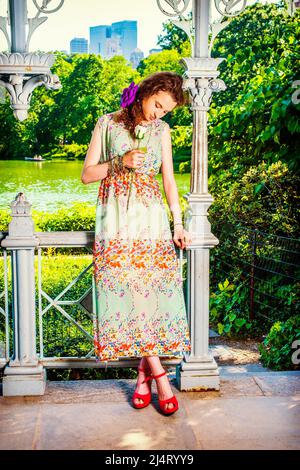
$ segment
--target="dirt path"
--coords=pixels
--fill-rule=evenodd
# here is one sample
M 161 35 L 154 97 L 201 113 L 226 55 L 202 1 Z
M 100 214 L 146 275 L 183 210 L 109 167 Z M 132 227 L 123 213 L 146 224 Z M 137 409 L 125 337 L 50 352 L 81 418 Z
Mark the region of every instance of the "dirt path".
M 218 337 L 210 338 L 209 343 L 210 347 L 212 348 L 213 354 L 218 363 L 223 365 L 228 364 L 239 364 L 260 363 L 259 359 L 260 355 L 258 349 L 259 341 L 251 339 L 238 340 L 220 336 Z

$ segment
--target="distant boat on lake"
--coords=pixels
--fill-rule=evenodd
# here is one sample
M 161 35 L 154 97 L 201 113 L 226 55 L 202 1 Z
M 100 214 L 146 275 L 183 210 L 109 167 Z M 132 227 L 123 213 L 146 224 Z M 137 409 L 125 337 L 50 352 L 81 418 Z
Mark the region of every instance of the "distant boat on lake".
M 26 160 L 35 161 L 46 161 L 46 159 L 44 159 L 39 155 L 34 156 L 36 157 L 27 157 L 23 158 Z

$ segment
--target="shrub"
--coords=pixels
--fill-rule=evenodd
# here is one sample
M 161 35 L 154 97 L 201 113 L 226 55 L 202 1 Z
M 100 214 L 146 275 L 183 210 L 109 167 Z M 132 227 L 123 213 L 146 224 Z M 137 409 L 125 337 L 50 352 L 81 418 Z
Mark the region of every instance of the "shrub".
M 261 360 L 264 365 L 275 370 L 279 370 L 300 369 L 299 364 L 293 363 L 293 355 L 295 346 L 292 345 L 296 339 L 300 340 L 300 316 L 294 316 L 289 318 L 286 322 L 275 322 L 272 326 L 268 334 L 262 343 L 258 346 L 261 356 Z
M 247 305 L 247 298 L 248 294 L 243 283 L 234 284 L 225 279 L 224 283 L 218 283 L 218 291 L 213 292 L 210 297 L 210 321 L 213 327 L 217 327 L 219 335 L 225 334 L 224 333 L 230 337 L 236 335 L 248 334 L 252 324 L 248 322 L 248 310 L 245 306 Z
M 95 206 L 79 202 L 75 202 L 69 207 L 63 208 L 58 210 L 54 213 L 48 213 L 44 212 L 32 211 L 32 215 L 35 223 L 35 227 L 36 231 L 93 231 L 95 228 L 95 213 L 96 209 Z
M 74 157 L 72 158 L 80 159 L 85 158 L 88 149 L 88 145 L 84 144 L 81 144 L 74 143 L 70 144 L 67 144 L 63 146 L 63 150 L 65 151 L 67 158 Z
M 189 161 L 185 161 L 187 162 L 183 162 L 179 164 L 179 173 L 181 174 L 185 173 L 189 173 L 191 170 L 191 162 Z
M 239 178 L 232 184 L 226 188 L 226 176 L 223 182 L 220 178 L 210 179 L 210 188 L 212 196 L 215 197 L 215 201 L 210 210 L 210 216 L 213 231 L 219 226 L 220 220 L 236 222 L 236 218 L 246 227 L 255 228 L 262 231 L 273 234 L 294 237 L 298 235 L 299 204 L 300 200 L 297 188 L 299 185 L 299 176 L 290 171 L 285 163 L 279 161 L 270 165 L 265 162 L 252 166 Z
M 1 209 L 0 212 L 0 231 L 8 231 L 8 225 L 11 220 L 10 211 L 9 211 L 5 209 Z

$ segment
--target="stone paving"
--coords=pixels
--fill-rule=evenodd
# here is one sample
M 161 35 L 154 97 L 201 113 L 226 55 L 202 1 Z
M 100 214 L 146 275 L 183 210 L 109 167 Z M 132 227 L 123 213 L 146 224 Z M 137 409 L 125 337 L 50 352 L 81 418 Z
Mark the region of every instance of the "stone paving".
M 128 379 L 93 381 L 47 382 L 46 393 L 41 397 L 0 397 L 0 449 L 23 449 L 42 450 L 49 449 L 162 450 L 240 449 L 257 450 L 264 449 L 277 450 L 300 449 L 300 371 L 269 372 L 258 364 L 250 364 L 241 366 L 219 366 L 221 387 L 219 391 L 179 392 L 175 385 L 174 372 L 169 373 L 172 387 L 178 399 L 180 407 L 179 411 L 171 416 L 165 416 L 159 413 L 155 383 L 153 383 L 153 401 L 146 409 L 136 410 L 131 405 L 131 398 L 137 381 Z

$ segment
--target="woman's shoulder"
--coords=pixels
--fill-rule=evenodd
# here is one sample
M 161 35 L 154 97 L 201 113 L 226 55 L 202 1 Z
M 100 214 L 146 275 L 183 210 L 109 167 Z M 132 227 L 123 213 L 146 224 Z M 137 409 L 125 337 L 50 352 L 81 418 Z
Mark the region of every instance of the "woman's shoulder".
M 119 112 L 118 110 L 116 111 L 114 111 L 106 114 L 107 118 L 110 120 L 114 120 L 114 118 L 118 116 Z
M 167 122 L 160 118 L 158 118 L 155 120 L 158 124 L 159 122 L 159 125 L 164 126 L 168 126 L 169 124 Z
M 104 122 L 110 119 L 110 115 L 113 113 L 106 113 L 104 114 L 103 114 L 98 117 L 98 121 L 103 122 Z
M 170 129 L 170 128 L 169 124 L 165 121 L 159 118 L 155 121 L 157 122 L 157 126 L 163 130 L 166 128 Z
M 98 121 L 99 125 L 104 126 L 112 123 L 115 122 L 114 118 L 116 114 L 116 112 L 108 112 L 110 113 L 106 113 L 98 117 Z

